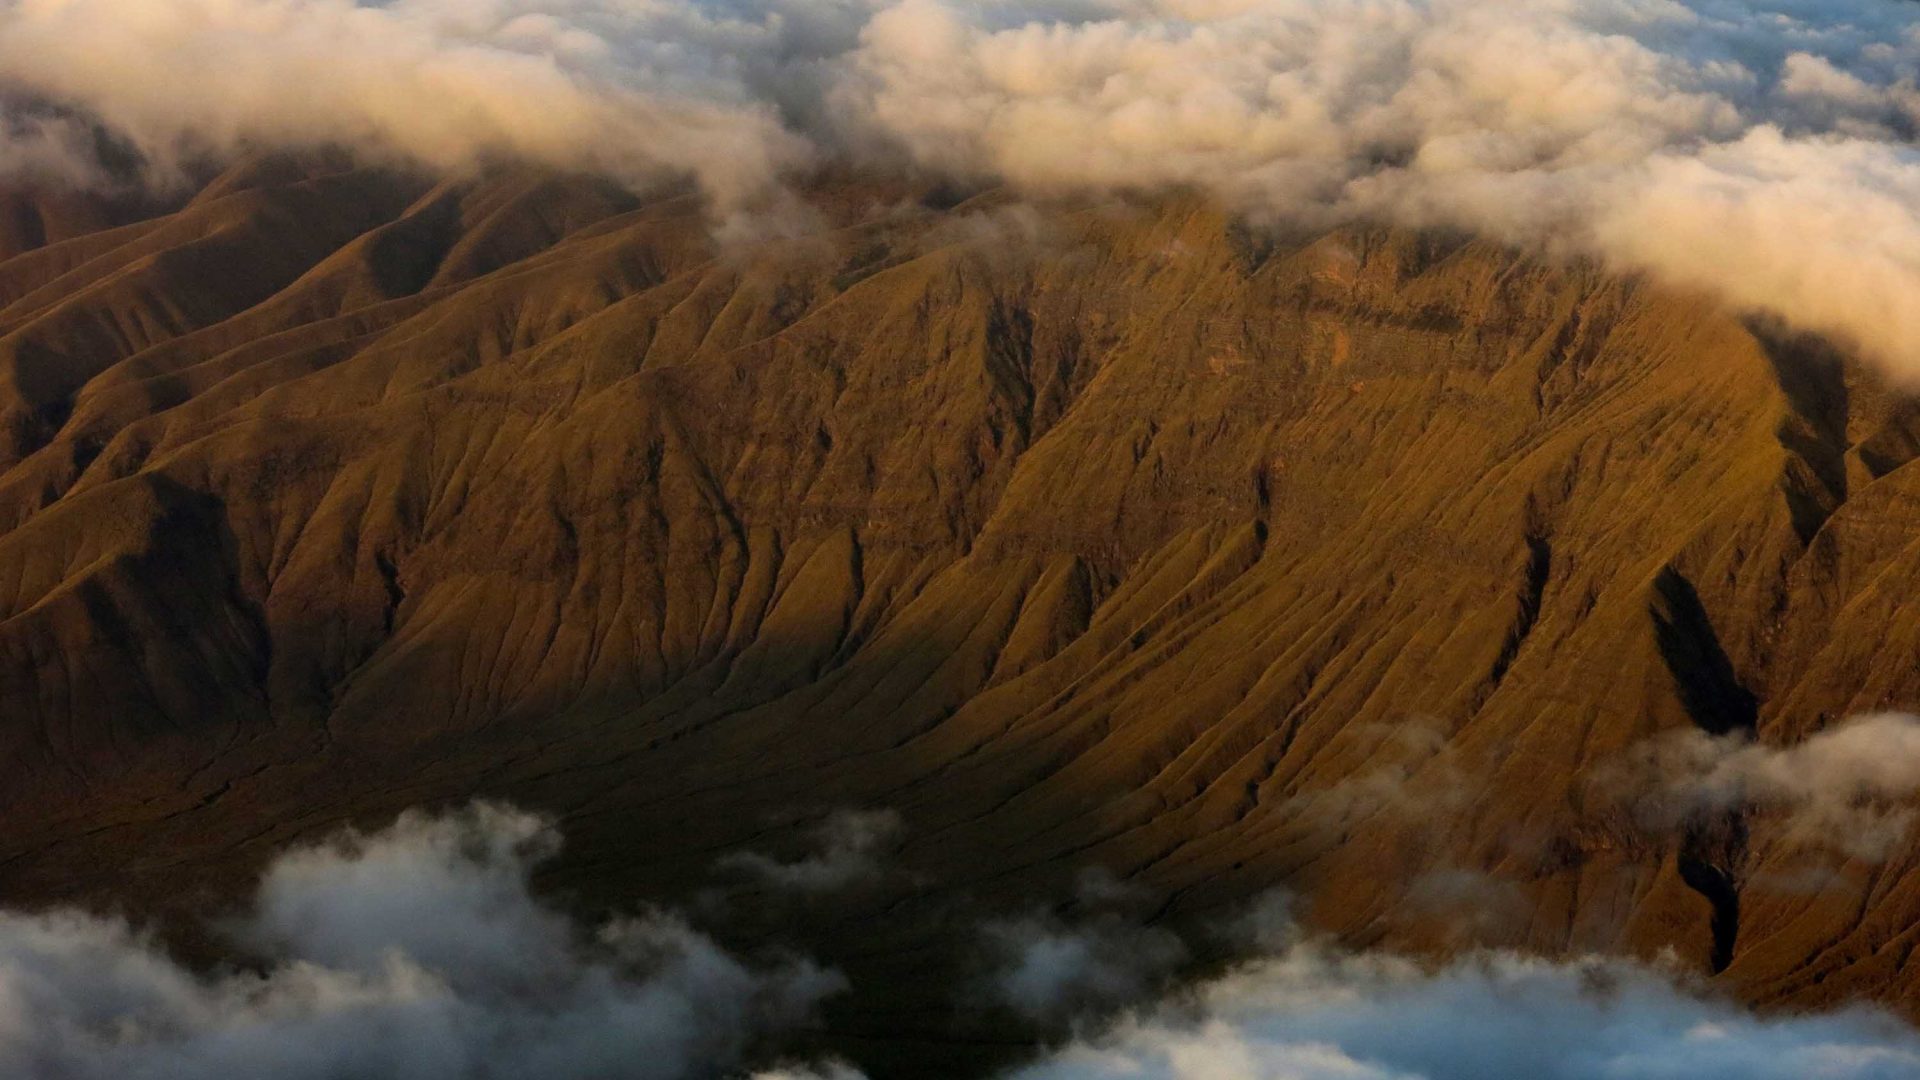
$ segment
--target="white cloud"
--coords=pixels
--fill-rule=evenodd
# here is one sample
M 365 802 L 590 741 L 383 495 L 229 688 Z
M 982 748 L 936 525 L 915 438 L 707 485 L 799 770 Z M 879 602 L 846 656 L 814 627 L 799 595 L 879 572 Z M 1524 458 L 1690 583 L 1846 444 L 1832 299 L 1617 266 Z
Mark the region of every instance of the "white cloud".
M 1148 1080 L 1243 1080 L 1254 1076 L 1302 1080 L 1464 1080 L 1497 1076 L 1549 1080 L 1894 1080 L 1920 1074 L 1920 1038 L 1888 1017 L 1864 1011 L 1762 1020 L 1733 1006 L 1687 994 L 1659 971 L 1624 962 L 1557 963 L 1489 953 L 1433 970 L 1393 957 L 1351 955 L 1308 944 L 1251 964 L 1130 1017 L 1100 1035 L 1077 1041 L 1012 1074 L 1015 1080 L 1095 1080 L 1114 1076 Z
M 1284 914 L 1284 900 L 1273 896 L 1254 907 L 1249 922 L 1259 954 L 1218 976 L 1181 989 L 1137 985 L 1128 1011 L 1004 1074 L 1005 1080 L 1508 1080 L 1900 1080 L 1920 1074 L 1920 1033 L 1885 1014 L 1864 1007 L 1817 1014 L 1761 1016 L 1714 996 L 1664 967 L 1617 959 L 1548 960 L 1486 950 L 1434 965 L 1384 953 L 1351 953 L 1303 934 Z M 860 1080 L 857 1072 L 839 1067 L 765 1074 L 755 1080 Z
M 591 936 L 527 895 L 527 873 L 559 843 L 543 819 L 484 803 L 442 816 L 408 814 L 380 833 L 340 835 L 276 859 L 236 930 L 262 957 L 257 969 L 199 972 L 178 963 L 122 921 L 72 912 L 0 915 L 0 1074 L 69 1080 L 386 1077 L 420 1080 L 540 1077 L 642 1080 L 725 1075 L 768 1050 L 840 980 L 805 963 L 752 968 L 674 918 L 658 915 L 613 924 Z M 1558 962 L 1485 952 L 1435 967 L 1388 955 L 1347 953 L 1302 936 L 1272 901 L 1247 922 L 1258 958 L 1185 990 L 1169 990 L 1168 976 L 1185 955 L 1176 937 L 1100 912 L 1074 921 L 1037 919 L 991 927 L 1008 945 L 1004 1000 L 1045 1021 L 1084 1019 L 1083 1006 L 1134 1010 L 1009 1074 L 1017 1080 L 1087 1080 L 1104 1077 L 1180 1080 L 1527 1077 L 1542 1080 L 1883 1080 L 1920 1075 L 1920 1034 L 1872 1010 L 1762 1018 L 1694 992 L 1666 971 L 1625 961 Z M 826 1060 L 755 1072 L 753 1080 L 861 1080 L 853 1067 Z M 1876 791 L 1886 775 L 1849 749 L 1830 747 L 1813 756 Z M 1127 901 L 1132 893 L 1091 878 L 1081 902 Z M 1755 777 L 1785 767 L 1770 759 L 1745 771 Z
M 983 927 L 988 959 L 987 999 L 1030 1020 L 1045 1023 L 1084 1020 L 1143 999 L 1163 990 L 1189 958 L 1185 942 L 1172 930 L 1150 925 L 1146 918 L 1154 897 L 1148 889 L 1118 877 L 1108 868 L 1094 864 L 1076 874 L 1072 914 L 1041 912 L 989 921 Z M 1264 904 L 1248 920 L 1247 930 L 1257 925 L 1255 917 L 1265 912 Z M 1247 933 L 1253 941 L 1264 944 L 1266 940 Z
M 1908 300 L 1920 286 L 1920 162 L 1905 137 L 1920 117 L 1914 84 L 1920 10 L 1879 0 L 1746 4 L 1657 0 L 1258 0 L 1230 4 L 1114 3 L 1098 18 L 1005 26 L 993 7 L 903 0 L 869 22 L 840 99 L 926 166 L 1049 189 L 1201 187 L 1258 216 L 1326 221 L 1356 216 L 1463 227 L 1525 245 L 1592 254 L 1853 340 L 1906 376 L 1920 377 L 1920 329 Z
M 773 60 L 813 23 L 768 5 L 735 18 L 696 5 L 667 3 L 409 0 L 378 4 L 322 0 L 0 0 L 0 86 L 76 109 L 101 123 L 145 156 L 151 175 L 163 181 L 202 155 L 225 156 L 252 148 L 347 145 L 373 155 L 449 169 L 468 169 L 491 159 L 520 158 L 559 168 L 601 172 L 638 185 L 686 174 L 697 176 L 723 203 L 752 198 L 807 152 L 804 140 L 782 128 L 774 103 L 755 86 L 755 60 Z
M 735 1062 L 753 1041 L 803 1019 L 816 1001 L 843 987 L 838 976 L 800 962 L 766 970 L 749 967 L 676 919 L 661 914 L 612 924 L 590 938 L 526 891 L 531 866 L 554 852 L 557 841 L 546 822 L 518 811 L 482 804 L 446 816 L 404 815 L 391 828 L 371 835 L 348 834 L 283 856 L 265 874 L 254 909 L 236 928 L 266 959 L 262 970 L 201 974 L 176 962 L 124 922 L 74 912 L 0 915 L 0 1074 L 78 1080 L 384 1077 L 418 1080 L 540 1077 L 660 1080 L 707 1076 Z
M 1920 287 L 1920 79 L 1920 7 L 1882 0 L 680 0 L 0 0 L 0 96 L 57 105 L 102 124 L 164 179 L 192 160 L 258 147 L 348 145 L 365 154 L 460 170 L 503 156 L 607 174 L 640 187 L 670 176 L 697 176 L 726 214 L 779 199 L 781 179 L 807 163 L 841 156 L 1055 191 L 1199 187 L 1256 217 L 1318 224 L 1356 217 L 1466 228 L 1524 246 L 1593 255 L 1851 340 L 1903 378 L 1920 378 L 1920 326 L 1908 300 Z M 69 176 L 90 151 L 68 122 L 27 121 L 19 109 L 0 129 L 0 173 Z
M 1863 859 L 1880 860 L 1909 836 L 1914 817 L 1912 799 L 1920 794 L 1920 718 L 1889 712 L 1853 718 L 1791 746 L 1771 746 L 1739 736 L 1713 737 L 1692 729 L 1652 741 L 1601 775 L 1600 784 L 1630 799 L 1635 814 L 1644 824 L 1666 828 L 1682 825 L 1698 814 L 1755 811 L 1781 822 L 1784 840 L 1803 846 L 1839 851 Z

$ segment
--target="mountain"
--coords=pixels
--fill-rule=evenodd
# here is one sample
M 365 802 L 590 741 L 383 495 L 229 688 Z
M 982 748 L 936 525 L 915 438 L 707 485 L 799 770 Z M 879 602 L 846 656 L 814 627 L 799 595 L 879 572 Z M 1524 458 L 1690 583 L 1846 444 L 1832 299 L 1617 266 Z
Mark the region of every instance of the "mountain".
M 1753 1003 L 1799 1007 L 1869 996 L 1919 1015 L 1920 851 L 1811 855 L 1784 813 L 1738 809 L 1649 822 L 1619 781 L 1620 763 L 1662 733 L 1698 730 L 1791 745 L 1853 713 L 1920 702 L 1920 616 L 1905 601 L 1920 580 L 1920 408 L 1824 342 L 1645 280 L 1463 236 L 1357 225 L 1310 234 L 1245 223 L 1197 196 L 1025 201 L 1012 194 L 835 174 L 807 186 L 808 222 L 713 222 L 692 193 L 639 197 L 600 181 L 508 167 L 458 181 L 281 156 L 247 161 L 158 204 L 15 189 L 0 194 L 0 885 L 7 903 L 106 902 L 165 921 L 231 895 L 281 844 L 418 805 L 497 796 L 558 814 L 569 842 L 541 886 L 587 910 L 732 894 L 739 937 L 788 934 L 855 977 L 830 1036 L 862 1061 L 967 1064 L 1001 1052 L 951 1008 L 970 961 L 949 939 L 956 912 L 1071 903 L 1076 873 L 1100 865 L 1142 892 L 1156 921 L 1201 924 L 1274 887 L 1348 943 L 1446 951 L 1467 940 L 1547 952 L 1664 950 Z M 892 808 L 905 820 L 882 881 L 800 912 L 714 866 L 729 851 L 803 852 L 822 817 L 841 807 Z

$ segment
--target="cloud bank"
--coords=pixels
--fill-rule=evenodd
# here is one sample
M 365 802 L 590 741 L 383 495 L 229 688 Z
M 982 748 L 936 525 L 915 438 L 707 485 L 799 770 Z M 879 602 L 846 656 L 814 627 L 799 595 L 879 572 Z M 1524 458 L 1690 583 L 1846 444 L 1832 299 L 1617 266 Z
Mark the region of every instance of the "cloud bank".
M 1056 1023 L 1074 1021 L 1074 1036 L 1004 1075 L 1004 1080 L 1506 1080 L 1898 1080 L 1920 1074 L 1920 1033 L 1887 1014 L 1864 1008 L 1763 1018 L 1714 996 L 1663 966 L 1618 959 L 1544 960 L 1502 951 L 1477 951 L 1437 966 L 1383 953 L 1351 953 L 1307 934 L 1291 919 L 1284 896 L 1270 895 L 1222 930 L 1254 955 L 1214 978 L 1172 990 L 1164 980 L 1127 977 L 1130 996 L 1087 999 L 1065 981 L 1031 998 L 1047 1007 L 1027 1014 Z M 1050 955 L 1101 955 L 1124 939 L 1113 924 L 1097 920 L 1071 924 L 1056 919 L 1045 934 Z M 763 1074 L 755 1080 L 860 1080 L 846 1065 L 827 1065 Z
M 1215 929 L 1252 956 L 1213 978 L 1181 987 L 1166 978 L 1186 955 L 1182 941 L 1167 930 L 1132 928 L 1108 914 L 1075 922 L 1029 920 L 1016 936 L 1005 923 L 988 930 L 1022 946 L 1001 971 L 1003 999 L 1033 1019 L 1072 1026 L 1073 1038 L 1007 1074 L 1008 1080 L 1240 1080 L 1269 1077 L 1291 1080 L 1772 1080 L 1893 1080 L 1920 1074 L 1920 1033 L 1889 1015 L 1867 1008 L 1764 1018 L 1715 996 L 1675 969 L 1623 959 L 1550 960 L 1503 951 L 1473 950 L 1445 963 L 1428 963 L 1380 952 L 1354 953 L 1308 933 L 1293 920 L 1286 897 L 1272 893 Z
M 370 835 L 349 834 L 281 856 L 265 874 L 253 907 L 233 931 L 266 960 L 259 970 L 200 973 L 179 964 L 122 921 L 78 913 L 0 914 L 0 1075 L 81 1080 L 390 1077 L 418 1080 L 542 1077 L 660 1080 L 713 1076 L 732 1065 L 759 1040 L 804 1019 L 817 1001 L 844 987 L 838 976 L 799 961 L 770 969 L 751 968 L 678 920 L 662 915 L 617 922 L 590 936 L 529 896 L 528 874 L 559 842 L 545 821 L 519 811 L 483 804 L 446 816 L 404 815 L 390 829 Z
M 72 179 L 95 164 L 103 138 L 154 177 L 249 148 L 348 146 L 368 156 L 460 170 L 503 158 L 603 173 L 638 186 L 691 175 L 725 208 L 771 198 L 796 171 L 826 161 L 898 166 L 1049 192 L 1201 188 L 1253 217 L 1307 224 L 1361 218 L 1467 229 L 1519 244 L 1599 256 L 1850 341 L 1903 377 L 1920 375 L 1920 157 L 1920 7 L 1888 0 L 712 0 L 0 0 L 0 149 L 0 172 Z
M 742 199 L 806 157 L 806 140 L 783 127 L 770 89 L 756 82 L 756 62 L 774 63 L 806 38 L 811 18 L 769 6 L 735 16 L 715 5 L 587 0 L 404 0 L 358 3 L 347 0 L 0 0 L 0 88 L 14 99 L 68 110 L 55 131 L 24 129 L 0 145 L 0 170 L 78 171 L 89 136 L 75 130 L 97 126 L 142 161 L 150 179 L 164 183 L 198 160 L 259 149 L 349 147 L 369 156 L 458 170 L 508 158 L 606 175 L 639 186 L 691 174 L 722 202 Z
M 1920 163 L 1909 144 L 1916 117 L 1916 10 L 1882 0 L 1823 3 L 1642 0 L 1328 0 L 1170 0 L 1126 5 L 1090 20 L 1001 26 L 980 10 L 911 0 L 878 13 L 863 32 L 855 86 L 843 99 L 924 164 L 1047 188 L 1197 186 L 1259 216 L 1328 221 L 1357 216 L 1466 228 L 1516 242 L 1596 253 L 1853 340 L 1910 375 L 1920 373 L 1920 319 L 1906 299 L 1920 283 Z
M 1485 954 L 1434 971 L 1393 957 L 1347 954 L 1306 943 L 1259 961 L 1123 1020 L 1102 1035 L 1081 1039 L 1012 1074 L 1016 1080 L 1090 1080 L 1121 1076 L 1141 1080 L 1218 1080 L 1281 1076 L 1291 1080 L 1477 1080 L 1491 1076 L 1548 1080 L 1892 1080 L 1920 1073 L 1920 1037 L 1885 1016 L 1863 1011 L 1769 1020 L 1684 992 L 1657 970 L 1624 962 L 1553 963 L 1501 954 Z
M 556 851 L 559 839 L 545 820 L 503 806 L 480 804 L 438 816 L 409 813 L 380 833 L 345 833 L 278 857 L 230 932 L 261 959 L 254 968 L 199 971 L 180 964 L 122 921 L 78 913 L 0 914 L 0 1074 L 65 1080 L 390 1077 L 414 1080 L 517 1078 L 671 1080 L 742 1075 L 749 1061 L 780 1058 L 781 1040 L 844 981 L 802 961 L 752 967 L 672 917 L 656 914 L 587 932 L 528 895 L 529 870 Z M 1198 985 L 1175 989 L 1167 977 L 1186 953 L 1178 936 L 1128 923 L 1112 906 L 1129 898 L 1112 883 L 1093 879 L 1082 886 L 1084 917 L 987 926 L 1007 943 L 999 1000 L 1051 1025 L 1127 1010 L 1007 1075 L 1013 1080 L 1244 1080 L 1459 1080 L 1522 1076 L 1550 1080 L 1889 1080 L 1920 1075 L 1920 1033 L 1870 1009 L 1765 1019 L 1695 993 L 1669 971 L 1625 961 L 1556 962 L 1480 952 L 1438 968 L 1387 955 L 1347 953 L 1302 935 L 1276 899 L 1256 905 L 1232 930 L 1257 957 Z M 753 1080 L 862 1080 L 850 1065 L 800 1058 Z

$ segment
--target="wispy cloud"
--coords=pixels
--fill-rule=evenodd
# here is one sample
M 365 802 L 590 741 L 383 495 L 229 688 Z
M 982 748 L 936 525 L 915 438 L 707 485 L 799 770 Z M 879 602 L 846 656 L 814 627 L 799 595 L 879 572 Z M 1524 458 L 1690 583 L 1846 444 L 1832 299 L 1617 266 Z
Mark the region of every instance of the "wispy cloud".
M 880 858 L 885 848 L 901 836 L 906 828 L 899 814 L 890 810 L 842 810 L 831 813 L 808 833 L 813 849 L 803 855 L 785 861 L 754 850 L 731 852 L 717 861 L 720 868 L 741 872 L 774 887 L 806 893 L 825 893 L 875 881 L 884 871 Z
M 1894 712 L 1852 718 L 1789 747 L 1768 745 L 1743 736 L 1714 737 L 1692 729 L 1653 740 L 1601 772 L 1600 787 L 1624 799 L 1638 822 L 1658 828 L 1678 828 L 1703 813 L 1755 812 L 1780 822 L 1782 838 L 1791 843 L 1878 861 L 1909 837 L 1914 819 L 1913 798 L 1920 793 L 1920 718 Z
M 1029 1019 L 1055 1022 L 1093 1014 L 1138 1000 L 1163 986 L 1189 956 L 1180 938 L 1165 930 L 1147 927 L 1110 913 L 1072 922 L 1039 916 L 988 923 L 985 934 L 994 962 L 990 985 L 993 998 Z

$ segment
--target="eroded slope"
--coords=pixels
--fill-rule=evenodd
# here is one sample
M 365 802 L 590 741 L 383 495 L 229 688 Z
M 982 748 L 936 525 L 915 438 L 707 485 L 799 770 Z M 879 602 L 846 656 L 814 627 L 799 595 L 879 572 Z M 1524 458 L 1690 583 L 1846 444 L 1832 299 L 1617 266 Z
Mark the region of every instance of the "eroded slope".
M 1649 831 L 1604 779 L 1607 765 L 1655 733 L 1689 727 L 1789 741 L 1851 712 L 1920 700 L 1913 655 L 1920 414 L 1824 347 L 1690 296 L 1466 239 L 1353 227 L 1317 237 L 1260 234 L 1193 200 L 1039 206 L 835 179 L 813 190 L 822 230 L 718 246 L 695 198 L 638 199 L 597 183 L 518 172 L 444 183 L 332 164 L 261 161 L 238 167 L 168 213 L 9 194 L 0 265 L 0 703 L 6 810 L 0 882 L 13 900 L 115 897 L 155 909 L 195 904 L 296 835 L 417 803 L 491 793 L 559 811 L 572 845 L 551 884 L 595 904 L 712 887 L 714 857 L 746 843 L 780 845 L 834 806 L 890 805 L 907 816 L 897 879 L 811 923 L 809 943 L 887 999 L 847 1006 L 840 1027 L 952 1032 L 946 1004 L 917 979 L 953 903 L 1029 904 L 1099 863 L 1152 891 L 1166 919 L 1199 918 L 1273 885 L 1304 895 L 1314 920 L 1356 942 L 1446 947 L 1466 939 L 1552 950 L 1671 948 L 1758 1001 L 1813 1003 L 1866 994 L 1920 1008 L 1908 954 L 1920 904 L 1914 849 L 1839 864 L 1818 891 L 1786 886 L 1806 858 L 1764 817 Z M 1470 879 L 1493 891 L 1437 895 L 1432 881 Z

